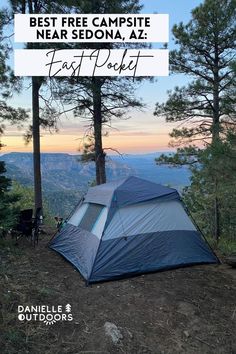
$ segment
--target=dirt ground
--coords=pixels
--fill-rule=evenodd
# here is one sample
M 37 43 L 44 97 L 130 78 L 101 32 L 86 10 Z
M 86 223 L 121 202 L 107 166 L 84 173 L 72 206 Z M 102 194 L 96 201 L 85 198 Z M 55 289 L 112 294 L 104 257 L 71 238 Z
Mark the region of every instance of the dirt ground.
M 197 266 L 144 275 L 129 279 L 96 284 L 86 287 L 83 279 L 70 263 L 53 251 L 45 247 L 51 235 L 42 235 L 38 246 L 34 250 L 28 241 L 22 240 L 14 252 L 9 249 L 0 250 L 0 353 L 58 354 L 62 353 L 79 354 L 111 354 L 116 353 L 139 354 L 148 354 L 197 353 L 202 354 L 223 353 L 236 354 L 236 271 L 225 265 Z M 18 305 L 62 305 L 71 304 L 72 321 L 59 321 L 51 325 L 36 321 L 19 321 L 17 311 Z M 115 328 L 116 340 L 106 330 L 108 321 Z

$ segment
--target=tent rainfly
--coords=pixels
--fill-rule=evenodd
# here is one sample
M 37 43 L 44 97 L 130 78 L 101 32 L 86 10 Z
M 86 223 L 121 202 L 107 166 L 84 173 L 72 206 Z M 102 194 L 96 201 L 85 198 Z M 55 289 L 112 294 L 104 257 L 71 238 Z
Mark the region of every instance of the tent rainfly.
M 219 261 L 203 238 L 200 232 L 191 220 L 186 211 L 178 193 L 176 190 L 135 177 L 129 177 L 120 181 L 112 182 L 89 188 L 86 196 L 70 217 L 65 225 L 51 242 L 50 247 L 61 254 L 77 268 L 88 283 L 120 278 L 160 270 L 164 270 L 189 265 L 209 263 L 219 263 Z

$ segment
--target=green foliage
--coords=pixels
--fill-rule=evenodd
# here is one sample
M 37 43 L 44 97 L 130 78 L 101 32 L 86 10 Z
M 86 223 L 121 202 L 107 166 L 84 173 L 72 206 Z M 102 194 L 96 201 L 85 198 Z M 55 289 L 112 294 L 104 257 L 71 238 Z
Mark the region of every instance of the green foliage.
M 92 180 L 88 183 L 89 188 L 90 187 L 92 187 L 96 186 L 96 180 L 94 179 Z
M 94 144 L 95 144 L 93 136 L 87 136 L 85 141 L 83 143 L 82 154 L 79 159 L 80 162 L 86 163 L 91 161 L 95 161 L 95 148 Z
M 175 154 L 171 153 L 169 155 L 165 154 L 161 154 L 158 158 L 155 159 L 156 164 L 159 165 L 163 164 L 167 164 L 173 167 L 179 167 L 185 165 L 192 165 L 198 162 L 198 156 L 201 152 L 202 150 L 194 146 L 190 146 L 182 148 L 178 148 L 176 153 Z
M 58 191 L 49 192 L 45 192 L 44 199 L 46 199 L 48 207 L 50 211 L 51 215 L 66 218 L 71 212 L 78 203 L 80 200 L 82 195 L 81 193 L 77 191 L 61 190 L 56 190 Z
M 15 204 L 18 200 L 17 196 L 9 193 L 11 186 L 11 180 L 6 177 L 5 174 L 6 171 L 4 162 L 0 161 L 0 236 L 3 234 L 15 224 L 17 217 L 17 208 Z
M 3 233 L 13 227 L 17 222 L 19 215 L 20 210 L 29 209 L 33 208 L 34 204 L 34 193 L 32 188 L 24 186 L 15 181 L 11 182 L 12 181 L 4 176 L 6 171 L 3 162 L 0 162 L 0 232 Z M 54 221 L 52 216 L 48 205 L 48 201 L 46 200 L 43 207 L 44 219 L 44 224 L 54 225 Z
M 215 246 L 219 250 L 220 250 L 223 255 L 228 256 L 232 255 L 236 255 L 236 240 L 234 240 L 226 238 L 221 238 L 223 239 L 220 239 L 218 244 L 217 245 L 217 246 L 213 244 L 213 248 Z M 212 242 L 212 239 L 211 240 Z
M 218 251 L 217 253 L 219 252 L 224 256 L 236 256 L 236 240 L 234 239 L 230 239 L 226 237 L 222 237 L 217 243 L 212 237 L 206 236 L 207 240 L 212 248 Z
M 12 96 L 12 91 L 20 91 L 20 81 L 14 76 L 12 71 L 10 67 L 6 63 L 9 58 L 9 53 L 12 52 L 8 42 L 4 40 L 4 27 L 9 24 L 11 19 L 10 15 L 6 9 L 0 9 L 0 135 L 3 133 L 5 128 L 4 123 L 6 120 L 12 124 L 16 124 L 21 125 L 22 122 L 28 118 L 28 114 L 24 109 L 20 108 L 14 108 L 10 106 L 5 101 Z
M 217 241 L 220 235 L 229 238 L 235 238 L 235 208 L 236 204 L 235 197 L 235 141 L 236 122 L 235 107 L 236 103 L 235 86 L 235 66 L 236 4 L 235 0 L 206 0 L 192 11 L 192 19 L 185 25 L 181 23 L 173 27 L 173 33 L 177 49 L 170 52 L 170 64 L 172 72 L 187 75 L 192 81 L 184 87 L 176 87 L 173 91 L 169 91 L 167 101 L 163 104 L 157 103 L 154 115 L 159 116 L 165 116 L 167 122 L 181 122 L 181 127 L 175 128 L 170 135 L 172 139 L 170 145 L 178 147 L 176 155 L 164 155 L 155 160 L 157 164 L 166 163 L 172 165 L 189 165 L 192 172 L 191 186 L 185 192 L 185 200 L 200 226 L 207 235 L 213 235 Z M 196 146 L 200 143 L 206 149 L 201 149 Z
M 18 212 L 21 210 L 28 209 L 32 209 L 34 205 L 34 193 L 33 188 L 24 186 L 15 181 L 13 181 L 12 186 L 12 188 L 9 194 L 9 195 L 13 197 L 15 196 L 18 199 L 15 203 L 15 208 L 17 208 Z M 52 216 L 48 205 L 48 201 L 46 199 L 43 206 L 43 209 L 44 223 L 50 225 L 54 224 Z
M 219 221 L 221 238 L 227 240 L 226 242 L 236 242 L 236 155 L 236 135 L 229 133 L 226 142 L 220 141 L 210 146 L 206 149 L 198 151 L 198 163 L 191 166 L 192 175 L 191 180 L 191 186 L 185 189 L 184 196 L 184 200 L 200 227 L 206 235 L 213 236 L 215 227 L 215 213 L 214 204 L 217 199 L 219 206 Z
M 14 181 L 12 183 L 12 188 L 10 194 L 15 195 L 17 195 L 19 199 L 18 200 L 16 203 L 16 205 L 19 210 L 28 209 L 32 208 L 34 201 L 34 196 L 33 189 L 31 188 L 20 185 L 18 182 Z
M 176 87 L 173 91 L 169 91 L 168 100 L 163 104 L 157 103 L 154 114 L 157 116 L 165 116 L 168 122 L 186 122 L 186 126 L 173 130 L 171 137 L 173 138 L 172 145 L 192 144 L 196 141 L 210 142 L 214 135 L 218 135 L 225 136 L 229 127 L 232 128 L 235 123 L 235 105 L 236 101 L 235 88 L 235 71 L 233 63 L 235 54 L 235 37 L 236 5 L 235 0 L 228 0 L 224 1 L 216 0 L 205 0 L 202 4 L 192 11 L 192 18 L 190 22 L 185 25 L 182 23 L 173 27 L 173 33 L 177 49 L 170 52 L 170 68 L 172 72 L 188 75 L 192 81 L 187 86 L 181 87 Z

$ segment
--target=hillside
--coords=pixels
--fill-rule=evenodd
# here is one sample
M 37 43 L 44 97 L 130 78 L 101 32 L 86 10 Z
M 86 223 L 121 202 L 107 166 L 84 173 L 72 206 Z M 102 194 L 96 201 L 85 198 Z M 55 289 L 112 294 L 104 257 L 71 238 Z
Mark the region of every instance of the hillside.
M 80 155 L 74 155 L 53 153 L 41 154 L 43 192 L 53 213 L 65 217 L 78 202 L 81 196 L 87 189 L 89 184 L 95 180 L 95 170 L 94 163 L 82 163 L 79 161 Z M 189 171 L 185 168 L 170 168 L 167 166 L 156 166 L 154 159 L 159 153 L 154 154 L 115 156 L 109 156 L 107 159 L 107 180 L 109 181 L 123 178 L 128 176 L 133 175 L 150 180 L 154 182 L 172 186 L 180 190 L 189 183 Z M 33 161 L 31 153 L 10 153 L 1 156 L 1 160 L 5 161 L 7 170 L 7 175 L 21 184 L 27 186 L 33 186 Z

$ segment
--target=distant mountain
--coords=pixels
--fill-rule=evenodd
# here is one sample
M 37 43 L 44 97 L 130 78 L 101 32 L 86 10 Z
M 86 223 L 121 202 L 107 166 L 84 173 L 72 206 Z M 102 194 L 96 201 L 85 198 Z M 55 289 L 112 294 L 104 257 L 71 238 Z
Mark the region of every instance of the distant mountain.
M 42 184 L 44 196 L 46 199 L 52 212 L 57 215 L 66 216 L 77 203 L 80 199 L 82 194 L 87 190 L 89 183 L 93 182 L 95 178 L 95 172 L 94 163 L 82 163 L 79 161 L 80 155 L 76 155 L 48 153 L 49 154 L 42 154 L 41 157 Z M 31 153 L 10 153 L 1 156 L 0 159 L 6 163 L 7 175 L 12 179 L 17 181 L 21 184 L 27 186 L 33 186 L 33 159 Z M 120 179 L 128 176 L 134 174 L 133 169 L 124 163 L 117 161 L 109 160 L 107 163 L 107 176 L 108 180 Z
M 80 155 L 75 155 L 52 153 L 43 153 L 41 157 L 43 192 L 53 213 L 59 215 L 66 216 L 70 211 L 78 202 L 82 194 L 87 190 L 89 183 L 93 182 L 95 178 L 95 168 L 94 163 L 82 163 L 79 161 Z M 154 159 L 161 153 L 155 153 L 151 154 L 116 156 L 109 156 L 107 159 L 106 172 L 108 181 L 124 178 L 128 176 L 133 175 L 150 180 L 154 182 L 172 186 L 180 190 L 185 186 L 189 184 L 190 173 L 187 168 L 170 168 L 167 166 L 156 166 Z M 7 175 L 12 179 L 16 180 L 23 185 L 28 186 L 33 186 L 33 161 L 31 153 L 10 153 L 1 156 L 0 159 L 6 163 Z
M 156 153 L 137 155 L 126 155 L 122 157 L 120 156 L 112 156 L 113 160 L 120 163 L 124 163 L 134 170 L 134 174 L 139 177 L 158 183 L 170 186 L 176 188 L 181 191 L 184 186 L 188 185 L 190 181 L 190 177 L 191 173 L 187 167 L 182 167 L 178 168 L 170 167 L 166 165 L 156 165 L 155 158 L 159 157 L 162 153 L 158 152 Z
M 54 153 L 43 153 L 41 156 L 41 166 L 43 186 L 44 191 L 72 190 L 83 191 L 87 189 L 88 183 L 93 181 L 95 178 L 95 169 L 93 163 L 82 163 L 79 161 L 80 157 L 79 155 L 74 155 Z M 5 161 L 7 169 L 7 174 L 12 178 L 17 180 L 24 185 L 33 185 L 33 159 L 31 153 L 10 153 L 2 156 L 1 160 Z M 110 160 L 107 163 L 107 176 L 108 180 L 123 178 L 132 174 L 133 172 L 132 168 L 122 162 Z

